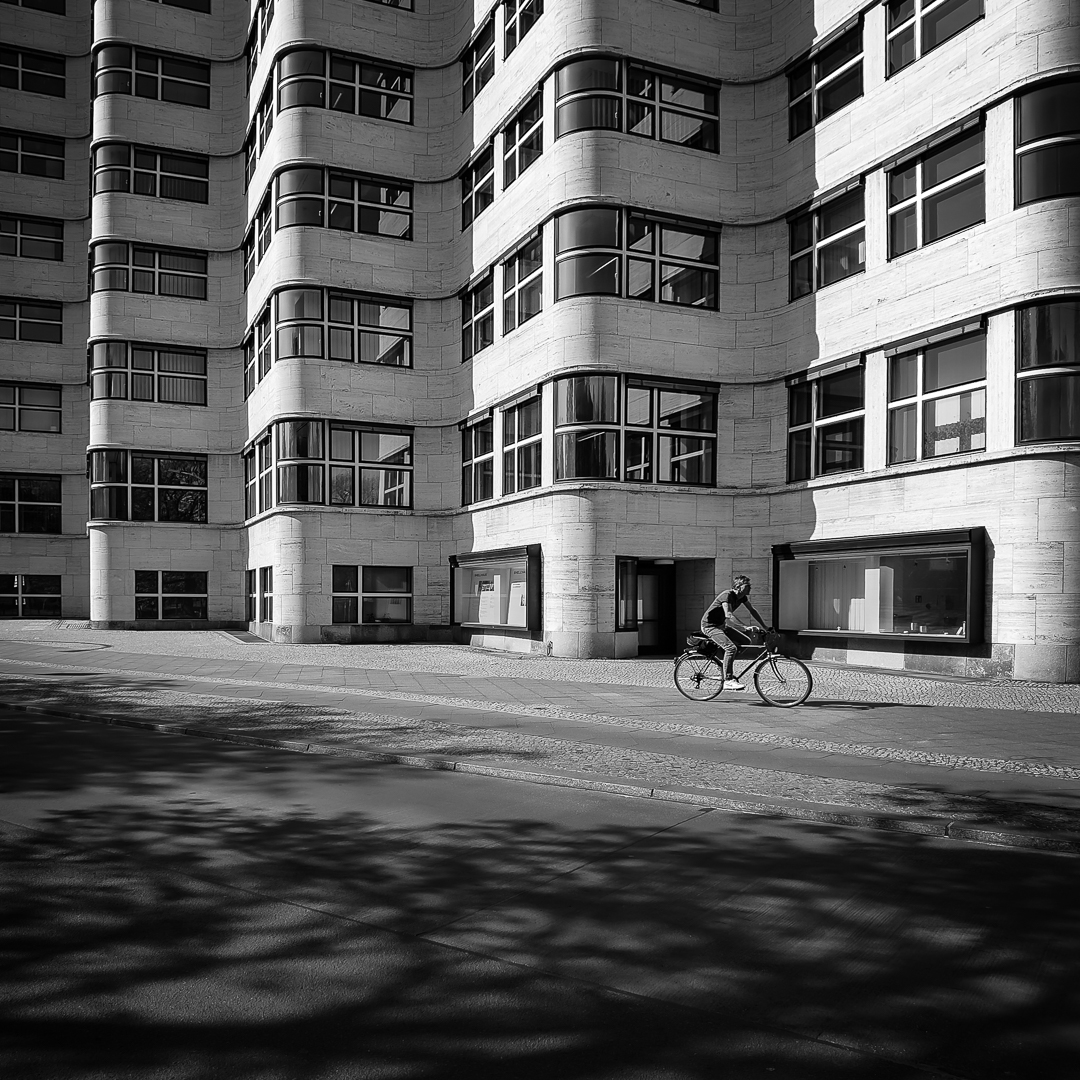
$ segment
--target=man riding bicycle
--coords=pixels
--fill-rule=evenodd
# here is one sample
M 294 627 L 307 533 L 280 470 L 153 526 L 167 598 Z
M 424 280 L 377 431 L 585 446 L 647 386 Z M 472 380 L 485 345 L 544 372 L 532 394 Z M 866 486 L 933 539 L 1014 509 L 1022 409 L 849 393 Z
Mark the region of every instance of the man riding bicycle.
M 732 580 L 732 588 L 719 593 L 701 617 L 701 632 L 715 643 L 723 652 L 723 667 L 724 689 L 741 691 L 747 688 L 733 677 L 733 665 L 739 647 L 750 643 L 748 635 L 751 631 L 764 629 L 764 620 L 749 602 L 752 581 L 744 575 L 735 575 Z M 757 622 L 747 625 L 733 615 L 734 610 L 743 606 Z

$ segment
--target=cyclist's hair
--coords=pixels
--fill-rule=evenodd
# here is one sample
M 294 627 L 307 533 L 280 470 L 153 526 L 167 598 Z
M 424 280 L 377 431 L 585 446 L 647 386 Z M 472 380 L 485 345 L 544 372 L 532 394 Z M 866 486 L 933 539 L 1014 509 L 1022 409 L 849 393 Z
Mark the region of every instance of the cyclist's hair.
M 751 582 L 750 578 L 744 575 L 735 575 L 732 580 L 732 586 L 736 589 L 740 588 L 744 585 L 750 585 Z

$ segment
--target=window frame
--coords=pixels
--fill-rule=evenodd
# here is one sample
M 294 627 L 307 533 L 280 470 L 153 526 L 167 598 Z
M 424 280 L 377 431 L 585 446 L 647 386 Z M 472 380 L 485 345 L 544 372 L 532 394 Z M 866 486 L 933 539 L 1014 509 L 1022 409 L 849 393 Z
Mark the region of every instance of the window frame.
M 1014 207 L 1019 208 L 1052 199 L 1080 196 L 1080 179 L 1074 179 L 1072 188 L 1065 187 L 1048 193 L 1024 198 L 1024 165 L 1050 152 L 1060 151 L 1072 153 L 1077 160 L 1077 172 L 1080 172 L 1080 120 L 1074 120 L 1071 129 L 1067 126 L 1024 139 L 1024 102 L 1062 87 L 1072 87 L 1080 109 L 1080 76 L 1066 79 L 1054 79 L 1019 92 L 1014 96 L 1015 164 Z M 1066 162 L 1059 162 L 1059 171 L 1065 175 L 1069 172 Z
M 503 0 L 504 14 L 503 18 L 504 32 L 504 58 L 508 58 L 544 13 L 544 0 Z
M 518 246 L 515 251 L 502 262 L 503 303 L 501 332 L 503 336 L 510 333 L 541 313 L 543 309 L 543 232 L 539 232 Z
M 113 93 L 194 108 L 211 109 L 212 64 L 208 60 L 149 49 L 127 44 L 115 43 L 96 47 L 93 52 L 91 78 L 94 98 Z M 185 89 L 194 100 L 164 95 L 177 92 L 173 88 Z M 191 69 L 191 74 L 179 74 L 182 66 Z M 105 64 L 100 63 L 100 58 L 107 53 L 109 58 Z M 120 53 L 128 53 L 126 61 L 120 60 Z M 155 89 L 153 93 L 146 92 L 152 82 Z M 167 65 L 173 65 L 174 70 L 166 72 Z M 198 68 L 199 78 L 192 77 Z
M 259 623 L 274 623 L 274 583 L 273 566 L 259 568 Z
M 932 17 L 953 5 L 960 7 L 971 0 L 923 0 L 911 0 L 911 14 L 890 25 L 898 0 L 884 0 L 886 39 L 885 51 L 886 79 L 891 78 L 985 18 L 985 0 L 977 0 L 979 13 L 950 34 L 927 47 L 925 41 L 927 16 Z M 912 58 L 894 66 L 893 61 L 893 42 L 906 35 L 911 30 Z
M 5 380 L 0 382 L 0 431 L 42 434 L 62 434 L 62 413 L 63 409 L 62 384 L 28 383 Z M 23 413 L 46 414 L 54 419 L 55 426 L 46 428 L 23 426 Z M 34 392 L 55 395 L 55 405 L 44 402 L 24 401 L 23 398 Z M 7 426 L 5 421 L 10 414 L 11 426 Z M 5 400 L 9 396 L 6 391 L 10 391 L 10 401 Z
M 464 291 L 461 296 L 462 314 L 461 339 L 462 347 L 462 363 L 469 361 L 485 349 L 493 345 L 495 341 L 494 323 L 495 303 L 494 274 L 490 268 L 478 281 Z
M 865 202 L 865 186 L 861 181 L 846 190 L 823 198 L 804 211 L 789 216 L 789 303 L 859 274 L 865 272 L 865 235 L 866 225 Z M 823 258 L 833 249 L 842 251 L 841 244 L 851 242 L 861 231 L 858 250 L 862 257 L 856 268 L 827 282 L 822 281 Z M 861 217 L 824 235 L 825 219 L 855 193 L 859 194 L 862 204 Z M 808 256 L 809 260 L 808 288 L 802 288 L 800 284 L 804 279 L 799 276 L 799 266 Z M 805 229 L 809 221 L 809 243 L 798 244 L 797 235 L 800 229 Z
M 980 453 L 986 450 L 987 390 L 986 361 L 986 330 L 981 328 L 970 332 L 957 334 L 918 347 L 886 354 L 887 374 L 886 465 L 890 467 L 912 464 L 965 454 Z M 927 406 L 932 403 L 975 393 L 982 393 L 982 433 L 967 432 L 982 435 L 982 446 L 959 447 L 956 451 L 927 453 L 926 427 Z M 940 348 L 946 348 L 978 340 L 982 346 L 982 374 L 979 378 L 966 380 L 936 389 L 926 390 L 927 353 Z M 914 418 L 914 457 L 902 458 L 895 454 L 893 418 L 910 410 Z M 903 396 L 894 396 L 894 371 L 901 362 L 912 362 L 915 376 L 913 391 Z
M 496 61 L 496 42 L 495 7 L 489 15 L 464 51 L 461 58 L 462 90 L 462 113 L 468 109 L 484 86 L 488 84 L 494 76 Z
M 1025 430 L 1025 399 L 1028 386 L 1036 385 L 1039 380 L 1057 380 L 1058 391 L 1051 395 L 1061 406 L 1067 402 L 1075 409 L 1080 410 L 1080 344 L 1074 333 L 1072 341 L 1073 358 L 1046 364 L 1024 362 L 1027 322 L 1041 310 L 1068 305 L 1076 309 L 1075 321 L 1080 325 L 1080 294 L 1070 294 L 1023 305 L 1016 309 L 1016 356 L 1015 365 L 1017 385 L 1015 416 L 1015 440 L 1018 447 L 1080 440 L 1080 411 L 1076 417 L 1076 429 L 1074 433 L 1039 437 Z M 1070 396 L 1062 395 L 1060 390 L 1069 387 Z
M 331 623 L 338 625 L 409 625 L 413 623 L 414 567 L 408 566 L 334 564 L 331 568 Z M 365 618 L 368 608 L 366 601 L 383 599 L 398 600 L 405 599 L 406 615 L 402 618 Z M 403 590 L 380 590 L 369 587 L 368 572 L 383 571 L 405 571 L 407 587 Z M 338 571 L 351 571 L 355 580 L 356 590 L 341 587 L 348 584 L 348 575 Z M 347 618 L 351 613 L 355 618 Z
M 493 204 L 495 197 L 495 145 L 493 137 L 461 174 L 459 178 L 461 186 L 461 230 L 465 231 L 488 208 Z
M 157 296 L 172 299 L 206 301 L 208 297 L 209 267 L 209 252 L 161 247 L 126 241 L 101 241 L 90 246 L 90 268 L 91 292 L 118 291 Z M 162 280 L 165 276 L 202 285 L 191 295 L 161 291 Z M 162 266 L 162 258 L 184 259 L 202 263 L 202 270 Z M 153 283 L 153 289 L 133 288 L 137 280 L 145 282 L 145 278 L 135 275 L 149 275 Z M 98 253 L 119 256 L 124 248 L 124 261 L 114 257 L 100 263 L 96 262 Z M 110 284 L 98 286 L 99 275 Z M 152 258 L 152 262 L 137 262 L 137 255 L 143 259 Z M 123 286 L 110 283 L 123 280 Z
M 0 61 L 0 87 L 8 89 L 54 97 L 66 98 L 66 56 L 15 46 L 7 46 L 1 51 L 14 58 L 14 63 Z M 43 66 L 33 67 L 34 61 Z M 27 86 L 28 81 L 35 85 Z M 54 69 L 49 71 L 49 64 Z M 44 89 L 45 85 L 53 88 Z
M 4 296 L 0 296 L 0 340 L 15 340 L 38 344 L 63 344 L 63 331 L 64 321 L 63 304 L 51 301 L 42 301 Z M 24 329 L 28 330 L 32 328 L 55 328 L 55 336 L 44 336 L 44 329 L 38 332 L 43 336 L 26 336 Z M 36 312 L 39 316 L 46 313 L 55 314 L 56 318 L 32 317 L 28 312 Z M 10 325 L 11 333 L 6 332 Z
M 65 180 L 66 143 L 64 139 L 5 128 L 0 130 L 0 171 L 49 179 Z M 25 168 L 27 159 L 44 163 L 39 170 Z M 36 143 L 41 145 L 41 150 L 36 152 L 27 149 L 27 143 Z M 8 168 L 5 163 L 13 160 L 15 168 Z M 54 163 L 51 172 L 48 165 L 49 161 Z M 51 153 L 43 152 L 47 149 L 51 149 Z M 54 167 L 58 161 L 59 168 Z
M 829 39 L 815 47 L 802 59 L 792 64 L 788 71 L 788 142 L 815 128 L 817 124 L 841 111 L 865 94 L 864 67 L 865 47 L 861 15 L 854 24 L 831 35 Z M 822 104 L 822 94 L 832 86 L 840 85 L 843 78 L 857 67 L 859 71 L 858 92 L 826 111 Z M 857 36 L 859 40 L 858 51 L 827 72 L 821 70 L 830 61 L 833 55 L 842 53 L 842 47 L 848 39 Z M 809 104 L 809 114 L 805 115 L 805 104 Z
M 503 168 L 502 189 L 505 190 L 543 155 L 543 93 L 542 88 L 536 91 L 515 114 L 512 120 L 502 129 L 503 149 Z
M 92 165 L 93 181 L 92 196 L 114 192 L 202 204 L 209 204 L 209 156 L 182 152 L 165 151 L 148 146 L 117 141 L 100 144 L 94 148 Z M 103 150 L 121 148 L 127 151 L 127 164 L 116 162 L 98 162 L 98 156 Z M 164 188 L 169 181 L 200 188 L 198 195 L 165 194 Z M 165 167 L 166 160 L 188 163 L 203 168 L 202 175 L 174 171 Z M 99 177 L 125 177 L 125 186 L 99 187 Z M 148 177 L 152 178 L 152 190 L 146 190 Z M 153 165 L 148 164 L 144 158 L 153 155 Z
M 209 478 L 208 455 L 134 450 L 111 450 L 91 449 L 88 454 L 90 470 L 90 520 L 159 523 L 208 524 Z M 170 483 L 161 479 L 162 462 L 186 462 L 194 465 L 204 478 L 201 484 Z M 162 508 L 169 505 L 161 496 L 169 491 L 195 495 L 188 503 L 195 508 L 184 517 L 163 515 Z M 136 480 L 135 459 L 152 460 L 152 481 Z M 143 504 L 148 498 L 152 502 L 153 514 L 149 517 Z M 148 491 L 154 494 L 136 499 L 136 494 Z M 95 510 L 103 508 L 110 512 L 105 515 L 95 514 Z M 122 509 L 122 514 L 111 512 Z
M 316 227 L 363 236 L 377 236 L 383 239 L 411 241 L 413 226 L 413 183 L 349 172 L 323 166 L 304 165 L 287 167 L 278 171 L 267 194 L 273 193 L 273 230 L 275 234 L 285 228 L 298 227 Z M 404 219 L 405 231 L 385 231 L 360 228 L 369 218 L 364 211 L 378 212 L 380 226 L 384 219 Z M 283 177 L 305 173 L 310 175 L 306 178 L 300 177 L 298 188 L 282 191 Z M 333 224 L 339 207 L 348 207 L 350 225 Z M 321 191 L 302 186 L 313 181 L 316 174 L 321 174 Z M 284 212 L 289 206 L 297 206 L 296 218 L 290 221 Z M 260 227 L 260 253 L 266 253 L 261 239 L 266 227 Z M 345 195 L 340 189 L 345 184 L 349 184 L 349 196 Z M 378 197 L 373 199 L 367 189 L 377 189 Z M 318 220 L 305 220 L 309 215 Z M 334 190 L 335 184 L 339 186 L 338 194 Z
M 63 262 L 64 258 L 64 221 L 3 212 L 0 216 L 0 255 L 18 258 L 30 258 L 45 261 Z M 47 254 L 33 253 L 39 248 L 51 252 Z
M 489 501 L 495 497 L 494 477 L 495 447 L 493 415 L 489 412 L 462 425 L 462 465 L 461 506 L 467 506 Z
M 281 113 L 291 108 L 308 107 L 411 126 L 414 122 L 415 104 L 415 70 L 411 67 L 353 54 L 314 47 L 302 46 L 288 49 L 278 57 L 276 66 L 277 112 Z M 299 54 L 322 57 L 321 73 L 313 68 L 289 71 L 288 58 Z M 352 76 L 335 75 L 335 66 L 352 65 Z M 379 108 L 374 111 L 364 107 L 373 98 L 379 99 Z M 351 95 L 352 103 L 349 108 L 341 107 L 346 94 Z M 319 85 L 319 90 L 305 89 L 305 84 Z M 395 115 L 404 106 L 405 116 Z M 402 88 L 393 85 L 396 80 Z
M 0 581 L 14 578 L 10 592 L 0 588 L 0 618 L 45 618 L 56 619 L 62 617 L 63 600 L 62 587 L 62 575 L 25 574 L 21 573 L 5 573 L 0 576 Z M 50 601 L 31 613 L 26 613 L 27 604 L 34 601 Z M 50 588 L 43 590 L 40 586 L 33 588 L 28 582 L 40 582 L 44 580 L 56 583 Z
M 555 71 L 555 140 L 586 130 L 608 130 L 684 148 L 710 153 L 719 153 L 720 84 L 705 77 L 690 77 L 630 59 L 601 54 L 587 54 L 565 61 Z M 615 84 L 573 86 L 563 89 L 561 85 L 564 73 L 599 62 L 613 65 Z M 703 145 L 698 145 L 692 140 L 665 138 L 667 117 L 690 119 L 700 122 Z M 602 101 L 610 102 L 592 115 L 595 121 L 580 124 L 570 120 L 564 130 L 563 116 L 571 117 L 579 105 Z M 715 108 L 699 108 L 678 103 L 677 96 L 680 89 L 713 97 Z M 665 81 L 675 88 L 665 98 Z M 636 81 L 643 89 L 636 92 L 631 90 Z M 640 130 L 648 116 L 647 130 Z
M 986 222 L 986 148 L 984 123 L 980 122 L 934 142 L 930 147 L 913 157 L 906 158 L 887 170 L 885 175 L 887 212 L 888 256 L 889 262 Z M 926 240 L 928 210 L 966 185 L 977 179 L 981 177 L 982 216 L 978 219 Z M 973 139 L 977 134 L 981 141 L 981 160 L 937 183 L 926 184 L 927 163 Z M 897 251 L 895 223 L 902 220 L 901 216 L 910 213 L 908 220 L 915 223 L 915 240 L 913 245 Z M 911 174 L 914 186 L 910 194 L 894 195 L 894 183 L 903 181 L 904 174 Z
M 63 476 L 55 474 L 33 474 L 15 471 L 9 472 L 0 472 L 0 531 L 12 534 L 43 535 L 63 535 Z M 55 499 L 43 499 L 27 497 L 23 492 L 23 484 L 33 485 L 37 483 L 54 484 L 58 495 Z M 43 508 L 42 522 L 47 528 L 26 528 L 27 512 Z M 9 483 L 11 492 L 10 499 L 4 492 Z M 2 528 L 5 523 L 12 524 L 11 530 Z
M 541 395 L 537 394 L 524 400 L 500 407 L 502 418 L 501 430 L 502 440 L 502 485 L 501 494 L 505 496 L 535 489 L 542 486 L 543 412 Z M 528 428 L 522 434 L 522 420 L 526 416 L 535 421 L 535 430 Z
M 185 571 L 134 570 L 135 621 L 208 621 L 208 571 Z M 176 577 L 202 576 L 202 591 L 185 590 L 179 591 L 165 589 L 169 575 Z M 167 615 L 166 599 L 194 601 L 202 601 L 201 608 L 196 602 L 191 611 L 202 613 L 190 613 Z M 145 613 L 146 601 L 152 597 L 155 602 L 155 614 L 152 618 Z M 147 590 L 147 576 L 154 573 L 156 580 L 155 588 Z M 140 597 L 143 601 L 144 612 L 140 613 Z
M 831 478 L 838 475 L 865 471 L 865 432 L 866 398 L 865 358 L 836 365 L 825 365 L 820 369 L 810 371 L 788 382 L 787 470 L 786 483 L 791 484 Z M 860 374 L 859 395 L 862 403 L 857 407 L 823 414 L 821 400 L 825 382 L 855 370 Z M 830 451 L 830 445 L 826 440 L 825 429 L 849 426 L 860 433 L 858 442 L 852 444 L 852 454 L 858 462 L 848 467 L 824 468 L 825 455 Z M 793 468 L 795 442 L 792 437 L 808 433 L 806 448 L 806 476 L 796 475 L 802 471 Z M 799 413 L 795 406 L 796 395 L 804 393 L 804 387 L 809 389 L 809 409 L 806 421 L 792 419 Z
M 190 407 L 204 407 L 208 405 L 208 351 L 200 348 L 110 340 L 92 342 L 88 349 L 90 400 L 125 400 Z M 171 356 L 185 356 L 196 362 L 201 360 L 202 373 L 163 366 Z M 195 396 L 188 400 L 178 400 L 162 387 L 162 379 L 168 387 L 173 383 L 190 384 L 196 388 Z M 113 392 L 114 385 L 123 387 L 123 393 Z M 107 389 L 103 394 L 98 391 L 99 385 Z M 118 356 L 119 347 L 123 347 L 123 357 Z M 149 394 L 144 390 L 149 385 Z

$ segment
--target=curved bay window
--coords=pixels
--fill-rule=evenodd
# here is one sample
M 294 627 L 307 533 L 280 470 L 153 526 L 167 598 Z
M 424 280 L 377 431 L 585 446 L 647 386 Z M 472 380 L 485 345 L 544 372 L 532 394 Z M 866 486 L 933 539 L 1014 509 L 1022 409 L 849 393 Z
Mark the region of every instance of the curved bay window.
M 556 73 L 556 138 L 583 130 L 613 130 L 700 150 L 717 151 L 719 96 L 717 87 L 626 61 L 607 57 L 589 57 L 564 64 Z
M 413 74 L 411 69 L 314 49 L 292 50 L 281 57 L 278 68 L 279 110 L 302 106 L 322 108 L 408 124 L 412 124 Z
M 208 285 L 208 255 L 200 252 L 151 247 L 123 242 L 105 242 L 92 245 L 90 250 L 92 291 L 118 290 L 186 299 L 206 300 Z
M 93 162 L 94 173 L 93 190 L 94 195 L 114 191 L 206 204 L 209 200 L 209 157 L 160 151 L 151 148 L 118 143 L 109 143 L 95 147 Z
M 186 455 L 120 450 L 96 450 L 90 452 L 90 517 L 97 520 L 202 523 L 207 522 L 207 457 L 203 455 Z
M 90 379 L 92 400 L 116 399 L 203 406 L 207 405 L 207 350 L 178 347 L 157 347 L 124 342 L 110 341 L 93 343 L 90 350 Z
M 618 377 L 613 375 L 594 375 L 558 379 L 555 383 L 556 416 L 555 455 L 555 480 L 586 478 L 614 480 L 618 478 Z
M 274 300 L 277 360 L 303 357 L 404 367 L 411 366 L 412 312 L 410 305 L 372 296 L 309 288 L 279 290 Z
M 1080 79 L 1074 79 L 1038 87 L 1020 94 L 1016 100 L 1016 203 L 1020 206 L 1046 199 L 1080 194 Z
M 324 500 L 324 467 L 323 421 L 291 420 L 277 423 L 277 479 L 279 504 L 296 503 L 311 503 L 322 504 Z M 309 463 L 311 459 L 316 459 L 316 464 Z
M 1080 439 L 1080 297 L 1028 305 L 1018 310 L 1018 354 L 1017 441 L 1023 443 Z
M 556 217 L 556 300 L 585 295 L 610 295 L 674 305 L 716 309 L 718 292 L 719 231 L 626 209 L 603 207 L 589 207 L 565 211 Z
M 411 239 L 412 211 L 412 185 L 369 177 L 309 167 L 283 169 L 277 176 L 276 229 L 299 225 L 308 225 L 401 239 Z

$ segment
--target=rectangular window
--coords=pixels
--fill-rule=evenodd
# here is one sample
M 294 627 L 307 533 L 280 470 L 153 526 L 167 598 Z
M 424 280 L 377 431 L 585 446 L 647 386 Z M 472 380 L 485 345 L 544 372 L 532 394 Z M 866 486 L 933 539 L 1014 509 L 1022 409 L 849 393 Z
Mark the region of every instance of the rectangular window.
M 0 619 L 27 618 L 61 618 L 61 575 L 14 574 L 5 573 L 0 575 Z
M 0 0 L 2 2 L 32 10 L 63 16 L 66 14 L 66 0 Z
M 118 290 L 187 299 L 206 300 L 208 283 L 207 254 L 202 252 L 150 247 L 124 242 L 107 242 L 91 245 L 92 291 Z
M 55 476 L 0 473 L 0 533 L 60 534 L 62 530 L 61 477 Z
M 718 308 L 719 230 L 627 210 L 603 207 L 568 210 L 556 216 L 556 300 L 582 295 L 615 295 L 640 300 L 710 309 Z
M 503 130 L 504 165 L 503 188 L 507 188 L 543 154 L 543 127 L 542 92 L 538 91 Z
M 478 353 L 492 344 L 494 339 L 494 296 L 493 277 L 490 270 L 484 279 L 467 291 L 462 298 L 462 362 L 466 362 Z
M 274 296 L 275 332 L 278 361 L 294 357 L 314 357 L 345 362 L 368 363 L 400 367 L 411 367 L 412 339 L 412 311 L 410 302 L 359 294 L 317 289 L 283 289 Z
M 201 455 L 160 454 L 152 452 L 117 450 L 96 450 L 90 452 L 90 518 L 97 520 L 200 523 L 207 523 L 207 456 Z
M 494 10 L 462 57 L 462 111 L 466 110 L 479 92 L 493 77 L 495 66 L 495 14 Z
M 462 198 L 462 229 L 467 228 L 494 200 L 494 142 L 492 140 L 476 160 L 465 170 L 460 179 Z
M 929 640 L 942 644 L 966 644 L 981 641 L 984 541 L 982 530 L 965 530 L 947 533 L 914 534 L 861 540 L 808 541 L 774 548 L 778 589 L 778 628 L 809 635 L 830 636 L 888 636 Z
M 543 13 L 543 0 L 504 0 L 504 57 L 510 55 Z
M 1021 443 L 1055 442 L 1080 439 L 1080 299 L 1070 298 L 1025 306 L 1018 310 L 1018 349 L 1017 440 Z
M 315 168 L 303 167 L 283 170 L 277 177 L 276 229 L 297 225 L 309 225 L 402 239 L 411 239 L 412 213 L 412 185 Z
M 538 234 L 503 263 L 503 280 L 504 294 L 502 331 L 505 335 L 538 314 L 542 308 L 542 235 Z
M 119 143 L 109 143 L 97 147 L 94 152 L 94 194 L 114 191 L 207 204 L 209 200 L 209 158 L 205 156 L 164 152 L 150 148 Z
M 10 172 L 52 179 L 64 179 L 65 144 L 63 140 L 8 130 L 0 130 L 0 171 Z
M 0 298 L 0 340 L 9 340 L 61 344 L 63 337 L 63 309 L 60 303 L 41 302 L 10 298 Z
M 410 429 L 331 423 L 328 446 L 330 477 L 329 501 L 331 505 L 346 506 L 407 508 L 411 506 L 411 492 L 413 472 L 413 436 Z
M 207 573 L 187 571 L 155 571 L 135 570 L 134 574 L 135 584 L 135 619 L 151 621 L 206 620 L 208 601 Z
M 887 58 L 887 74 L 891 76 L 941 44 L 949 40 L 983 17 L 984 0 L 886 0 Z
M 693 80 L 631 62 L 602 57 L 590 57 L 568 62 L 556 71 L 556 138 L 589 129 L 613 130 L 705 151 L 718 152 L 719 86 L 698 80 Z
M 273 567 L 261 567 L 259 571 L 259 621 L 263 623 L 272 623 L 274 618 L 274 596 Z
M 205 406 L 207 402 L 207 350 L 108 341 L 95 343 L 90 348 L 91 399 L 122 399 L 184 405 Z
M 1080 194 L 1080 79 L 1073 79 L 1044 85 L 1020 94 L 1016 97 L 1016 205 L 1021 206 L 1047 199 Z
M 257 603 L 257 570 L 248 568 L 245 572 L 245 621 L 251 624 L 257 621 L 258 608 Z
M 64 225 L 62 221 L 4 215 L 0 217 L 0 255 L 56 261 L 63 261 L 63 243 Z
M 332 570 L 332 622 L 338 624 L 377 623 L 412 623 L 412 567 L 333 565 Z
M 135 96 L 206 109 L 210 108 L 211 65 L 207 62 L 186 57 L 152 52 L 114 43 L 97 48 L 93 56 L 93 82 L 95 96 L 116 93 Z
M 258 64 L 261 49 L 265 42 L 268 31 L 273 19 L 275 8 L 274 0 L 259 0 L 252 17 L 246 52 L 247 83 L 249 88 L 254 77 Z M 210 0 L 191 0 L 191 2 L 204 2 L 208 4 Z
M 453 623 L 539 630 L 542 621 L 540 581 L 541 569 L 540 545 L 498 551 L 466 554 L 451 557 L 451 598 Z
M 413 69 L 316 49 L 301 49 L 284 53 L 278 64 L 278 106 L 280 111 L 299 106 L 314 107 L 407 124 L 413 122 Z
M 795 482 L 844 472 L 857 471 L 863 468 L 864 392 L 864 367 L 858 364 L 793 383 L 789 387 L 788 482 Z
M 542 423 L 540 398 L 536 397 L 512 406 L 502 411 L 503 451 L 503 481 L 502 494 L 507 495 L 541 486 Z
M 253 448 L 242 455 L 244 472 L 245 510 L 245 519 L 250 519 L 256 516 L 258 512 L 258 469 L 255 449 Z
M 258 473 L 258 512 L 264 512 L 272 508 L 274 504 L 274 475 L 272 445 L 272 440 L 269 432 L 258 441 L 255 448 L 256 458 L 256 466 Z
M 2 382 L 0 386 L 0 431 L 12 431 L 46 433 L 61 433 L 61 387 L 43 385 Z
M 863 94 L 863 59 L 862 26 L 861 22 L 792 68 L 788 74 L 789 92 L 789 141 L 809 130 L 817 123 L 845 107 Z
M 65 56 L 18 49 L 3 45 L 0 49 L 0 87 L 8 89 L 59 97 L 66 97 Z
M 462 504 L 466 505 L 491 499 L 494 495 L 494 453 L 493 420 L 489 417 L 477 423 L 464 427 L 462 433 Z
M 889 213 L 889 259 L 896 257 L 985 221 L 985 161 L 983 128 L 979 127 L 889 171 L 887 175 Z
M 865 271 L 865 230 L 864 189 L 861 185 L 789 220 L 789 296 L 792 301 L 842 279 Z
M 985 450 L 986 442 L 986 332 L 979 331 L 914 351 L 899 353 L 888 358 L 888 465 Z

